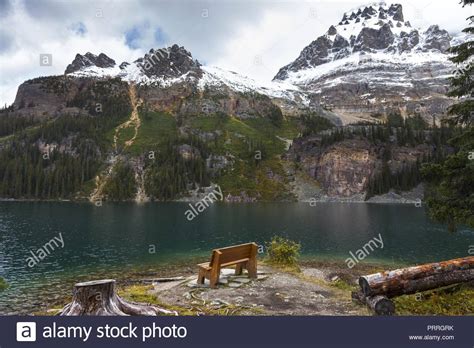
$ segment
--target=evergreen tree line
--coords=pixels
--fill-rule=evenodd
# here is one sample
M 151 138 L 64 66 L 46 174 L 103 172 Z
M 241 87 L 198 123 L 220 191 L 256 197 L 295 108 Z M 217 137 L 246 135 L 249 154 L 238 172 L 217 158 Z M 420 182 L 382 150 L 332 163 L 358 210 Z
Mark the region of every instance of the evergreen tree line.
M 474 65 L 472 61 L 474 57 L 474 42 L 472 34 L 474 34 L 474 14 L 467 18 L 469 24 L 463 31 L 468 39 L 459 45 L 452 47 L 449 52 L 454 55 L 449 59 L 458 66 L 454 74 L 450 79 L 452 87 L 447 96 L 455 97 L 458 101 L 448 109 L 448 122 L 452 125 L 461 126 L 461 132 L 449 139 L 449 144 L 454 147 L 454 153 L 446 157 L 442 162 L 433 164 L 425 164 L 422 169 L 423 176 L 427 183 L 426 188 L 426 200 L 430 216 L 439 222 L 446 224 L 451 231 L 455 231 L 459 226 L 466 225 L 474 229 L 474 161 L 472 157 L 474 146 L 474 87 L 473 79 L 474 73 Z M 462 6 L 470 6 L 474 5 L 474 0 L 461 0 Z
M 391 172 L 387 162 L 384 162 L 381 172 L 370 178 L 367 184 L 367 194 L 366 199 L 376 195 L 384 194 L 390 191 L 390 189 L 394 189 L 397 191 L 406 191 L 411 189 L 418 185 L 421 181 L 420 166 L 420 162 L 417 160 L 416 162 L 403 165 L 401 169 L 394 173 Z
M 247 161 L 250 166 L 255 167 L 259 165 L 262 161 L 268 157 L 268 152 L 263 141 L 261 140 L 249 139 L 245 141 L 246 146 L 244 150 L 239 157 L 243 160 Z
M 205 159 L 209 156 L 209 150 L 206 144 L 196 137 L 188 137 L 176 140 L 168 140 L 164 147 L 155 151 L 155 158 L 147 158 L 146 164 L 145 189 L 148 195 L 156 199 L 163 200 L 172 200 L 181 193 L 191 188 L 195 188 L 197 183 L 200 186 L 210 186 L 210 178 L 207 171 Z M 188 159 L 184 159 L 179 152 L 178 146 L 182 144 L 187 144 L 198 150 L 199 155 Z
M 268 115 L 269 120 L 270 118 L 271 123 L 277 127 L 281 127 L 283 122 L 283 115 L 281 109 L 277 106 L 273 104 L 271 104 L 270 109 Z
M 383 163 L 381 171 L 369 178 L 366 191 L 367 193 L 366 200 L 373 196 L 386 193 L 393 189 L 397 191 L 408 191 L 415 187 L 422 182 L 423 178 L 421 171 L 422 165 L 425 163 L 441 163 L 446 158 L 447 154 L 441 147 L 435 148 L 435 151 L 431 154 L 427 154 L 425 153 L 413 163 L 404 163 L 400 169 L 393 173 L 390 169 L 388 162 L 392 159 L 391 149 L 390 145 L 386 145 L 382 159 Z
M 300 120 L 303 127 L 302 136 L 306 136 L 313 135 L 325 130 L 326 130 L 331 128 L 335 126 L 327 119 L 323 117 L 319 116 L 315 113 L 308 113 L 302 115 Z
M 4 112 L 0 112 L 0 137 L 10 135 L 21 131 L 28 127 L 35 125 L 40 122 L 31 116 L 22 116 L 14 115 L 6 111 Z
M 90 114 L 96 116 L 106 115 L 111 116 L 119 114 L 119 115 L 128 114 L 131 112 L 131 108 L 129 98 L 127 91 L 127 84 L 119 79 L 110 79 L 112 80 L 96 81 L 93 85 L 86 87 L 82 87 L 74 97 L 74 98 L 66 102 L 66 107 L 77 107 L 86 110 Z
M 336 130 L 323 134 L 321 138 L 321 143 L 322 147 L 326 147 L 344 140 L 359 138 L 366 139 L 374 144 L 385 144 L 394 140 L 398 146 L 409 146 L 413 147 L 420 144 L 426 144 L 438 146 L 447 145 L 450 138 L 454 135 L 460 132 L 459 128 L 442 125 L 441 127 L 435 127 L 427 129 L 414 127 L 412 122 L 404 120 L 401 126 L 396 127 L 387 125 L 360 125 L 355 127 L 337 128 Z
M 26 143 L 22 140 L 14 140 L 8 147 L 0 152 L 0 196 L 11 198 L 37 198 L 42 199 L 67 198 L 80 189 L 85 182 L 93 178 L 99 167 L 99 157 L 93 143 L 83 142 L 77 147 L 77 156 L 57 151 L 53 151 L 49 153 L 42 153 L 37 146 Z
M 23 117 L 11 115 L 5 123 L 5 129 L 13 129 L 13 139 L 4 142 L 0 150 L 0 196 L 11 198 L 27 198 L 44 199 L 69 198 L 80 189 L 84 183 L 94 178 L 103 160 L 102 154 L 106 152 L 108 144 L 105 134 L 124 120 L 128 115 L 131 109 L 127 98 L 124 102 L 118 97 L 113 98 L 108 97 L 110 104 L 115 99 L 116 103 L 113 109 L 103 108 L 102 116 L 77 116 L 65 115 L 37 123 L 35 128 L 30 128 L 31 124 L 20 121 Z M 39 147 L 40 143 L 66 148 L 66 151 L 55 149 L 48 153 L 41 151 Z M 5 116 L 0 116 L 1 121 Z M 2 131 L 7 132 L 2 126 Z
M 120 162 L 115 165 L 111 176 L 107 182 L 104 187 L 104 193 L 107 197 L 108 200 L 114 201 L 118 201 L 129 200 L 133 198 L 137 190 L 137 185 L 133 169 L 129 163 Z

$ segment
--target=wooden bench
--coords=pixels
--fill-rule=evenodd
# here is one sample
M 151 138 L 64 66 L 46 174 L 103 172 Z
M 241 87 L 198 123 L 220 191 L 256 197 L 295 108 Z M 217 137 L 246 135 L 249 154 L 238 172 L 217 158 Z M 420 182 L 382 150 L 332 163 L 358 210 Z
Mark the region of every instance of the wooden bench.
M 203 284 L 206 279 L 210 279 L 210 288 L 216 288 L 219 281 L 220 271 L 223 268 L 235 265 L 235 275 L 241 275 L 243 269 L 247 269 L 250 278 L 257 278 L 257 263 L 256 259 L 258 247 L 256 243 L 248 243 L 239 245 L 216 249 L 213 250 L 210 262 L 198 264 L 199 269 L 198 284 Z

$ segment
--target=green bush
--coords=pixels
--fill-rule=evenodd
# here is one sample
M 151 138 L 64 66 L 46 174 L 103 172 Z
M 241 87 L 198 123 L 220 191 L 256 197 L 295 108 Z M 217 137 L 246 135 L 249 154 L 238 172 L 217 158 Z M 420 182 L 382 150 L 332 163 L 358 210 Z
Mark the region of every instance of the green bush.
M 268 261 L 273 264 L 285 266 L 296 266 L 301 246 L 300 244 L 290 240 L 284 238 L 279 236 L 274 236 L 271 241 L 271 242 L 267 244 Z
M 1 276 L 0 278 L 0 291 L 4 290 L 4 289 L 8 288 L 9 285 L 8 284 Z

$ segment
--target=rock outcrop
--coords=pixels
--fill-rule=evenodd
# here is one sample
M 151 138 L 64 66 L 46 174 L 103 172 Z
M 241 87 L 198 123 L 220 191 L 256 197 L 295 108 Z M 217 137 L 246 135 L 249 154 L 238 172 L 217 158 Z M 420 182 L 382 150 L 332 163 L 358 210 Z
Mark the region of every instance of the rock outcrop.
M 144 57 L 137 60 L 135 62 L 141 69 L 144 74 L 149 77 L 154 77 L 175 78 L 191 72 L 197 77 L 201 76 L 202 72 L 200 69 L 201 64 L 196 60 L 194 60 L 190 52 L 183 47 L 181 47 L 176 44 L 170 47 L 159 49 L 151 49 Z
M 386 144 L 378 142 L 374 143 L 365 138 L 358 137 L 342 140 L 328 146 L 321 143 L 321 135 L 296 138 L 285 158 L 295 163 L 307 175 L 320 185 L 321 193 L 329 198 L 363 200 L 366 196 L 369 180 L 375 176 L 381 173 L 384 163 L 384 154 L 386 150 Z M 422 143 L 412 147 L 400 146 L 395 142 L 390 145 L 391 158 L 386 163 L 391 173 L 395 174 L 420 160 L 433 154 L 435 150 L 434 146 Z
M 66 74 L 72 73 L 83 69 L 87 67 L 109 68 L 115 66 L 115 61 L 103 53 L 101 53 L 97 56 L 89 52 L 88 51 L 85 55 L 77 54 L 75 58 L 72 63 L 68 65 L 65 71 L 65 75 Z

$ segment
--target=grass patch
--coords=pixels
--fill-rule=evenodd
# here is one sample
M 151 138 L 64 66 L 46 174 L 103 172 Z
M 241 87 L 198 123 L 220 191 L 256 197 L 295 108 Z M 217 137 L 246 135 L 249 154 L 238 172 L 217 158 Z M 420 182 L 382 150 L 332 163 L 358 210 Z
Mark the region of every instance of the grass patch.
M 358 290 L 359 287 L 357 285 L 351 284 L 348 282 L 342 279 L 337 279 L 337 280 L 332 282 L 328 282 L 328 285 L 336 288 L 341 290 L 349 292 Z
M 132 124 L 125 128 L 121 128 L 118 132 L 117 139 L 117 144 L 120 148 L 120 146 L 124 146 L 126 141 L 132 139 L 135 133 L 135 126 Z
M 285 138 L 292 139 L 297 136 L 298 132 L 296 120 L 292 120 L 284 121 L 280 127 L 275 126 L 268 118 L 254 118 L 243 120 L 234 117 L 214 116 L 208 116 L 206 117 L 196 117 L 188 121 L 190 126 L 195 129 L 198 129 L 204 132 L 212 132 L 218 130 L 223 134 L 215 144 L 217 153 L 224 153 L 228 151 L 241 157 L 248 151 L 249 143 L 256 144 L 261 144 L 265 149 L 269 157 L 282 154 L 285 150 L 285 143 L 276 137 L 279 136 Z
M 126 300 L 141 303 L 155 305 L 164 309 L 176 311 L 180 315 L 196 315 L 191 311 L 184 307 L 172 306 L 165 304 L 158 299 L 156 295 L 153 294 L 149 291 L 153 290 L 153 285 L 133 285 L 125 288 L 119 288 L 117 292 L 119 296 Z
M 171 114 L 162 112 L 146 112 L 144 115 L 140 114 L 141 124 L 136 138 L 133 144 L 128 150 L 135 155 L 143 154 L 146 151 L 163 146 L 169 139 L 177 139 L 177 130 L 176 119 Z
M 393 299 L 396 307 L 396 314 L 401 315 L 474 315 L 474 287 L 464 284 L 425 292 L 417 294 L 400 296 Z
M 59 314 L 61 312 L 62 308 L 50 308 L 52 309 L 38 311 L 34 312 L 33 313 L 34 316 L 55 316 Z
M 240 195 L 243 190 L 250 196 L 258 198 L 258 201 L 293 201 L 294 197 L 289 191 L 287 184 L 287 180 L 281 162 L 277 159 L 263 160 L 257 165 L 251 165 L 244 161 L 237 160 L 234 164 L 233 168 L 224 172 L 216 181 L 226 194 L 230 194 L 236 196 Z M 279 180 L 272 179 L 268 176 L 270 172 L 279 177 Z

